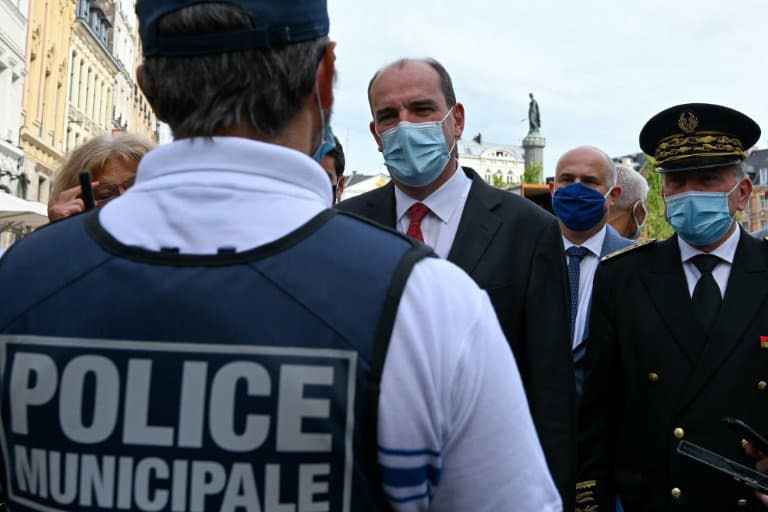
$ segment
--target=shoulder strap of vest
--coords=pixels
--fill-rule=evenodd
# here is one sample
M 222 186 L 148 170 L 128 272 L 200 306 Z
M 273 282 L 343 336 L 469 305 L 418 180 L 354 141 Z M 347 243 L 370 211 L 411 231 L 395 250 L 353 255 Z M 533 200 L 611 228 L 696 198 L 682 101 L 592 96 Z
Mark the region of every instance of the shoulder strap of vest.
M 366 419 L 365 431 L 372 437 L 365 442 L 369 448 L 368 459 L 368 469 L 371 481 L 378 484 L 373 491 L 379 495 L 380 502 L 385 504 L 387 510 L 392 510 L 388 499 L 384 493 L 378 463 L 378 416 L 381 380 L 396 316 L 401 298 L 408 279 L 415 264 L 426 257 L 434 256 L 432 249 L 425 245 L 414 243 L 413 247 L 402 256 L 392 277 L 377 330 L 369 379 L 367 403 L 376 405 L 370 409 Z

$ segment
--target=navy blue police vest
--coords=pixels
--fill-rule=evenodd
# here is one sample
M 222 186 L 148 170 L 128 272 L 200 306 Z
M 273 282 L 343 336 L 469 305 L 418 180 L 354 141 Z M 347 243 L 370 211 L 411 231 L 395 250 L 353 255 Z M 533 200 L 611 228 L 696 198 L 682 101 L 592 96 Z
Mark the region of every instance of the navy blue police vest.
M 96 212 L 51 225 L 14 246 L 0 264 L 0 330 L 2 489 L 11 510 L 107 510 L 332 512 L 387 509 L 377 470 L 376 437 L 379 385 L 398 302 L 412 266 L 430 250 L 384 228 L 329 209 L 281 240 L 245 253 L 222 250 L 216 255 L 181 255 L 172 248 L 157 253 L 122 245 L 100 226 Z

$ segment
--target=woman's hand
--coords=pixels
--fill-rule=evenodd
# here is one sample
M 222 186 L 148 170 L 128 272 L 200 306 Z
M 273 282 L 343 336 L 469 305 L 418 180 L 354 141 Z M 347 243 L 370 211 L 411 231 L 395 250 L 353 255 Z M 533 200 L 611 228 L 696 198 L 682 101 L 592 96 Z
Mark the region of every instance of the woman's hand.
M 53 222 L 81 213 L 86 209 L 82 197 L 82 190 L 79 185 L 63 191 L 54 201 L 49 203 L 48 208 L 48 216 L 50 221 Z M 96 187 L 99 182 L 93 181 L 91 187 Z

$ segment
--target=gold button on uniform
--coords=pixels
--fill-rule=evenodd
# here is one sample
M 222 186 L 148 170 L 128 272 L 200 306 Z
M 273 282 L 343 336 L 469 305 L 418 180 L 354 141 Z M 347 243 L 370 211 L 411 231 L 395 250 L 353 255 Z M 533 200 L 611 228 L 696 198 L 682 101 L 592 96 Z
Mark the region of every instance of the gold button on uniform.
M 653 372 L 648 374 L 648 379 L 651 384 L 655 384 L 656 383 L 660 380 L 660 376 L 657 373 Z
M 757 383 L 757 389 L 760 391 L 765 391 L 767 388 L 768 390 L 768 382 L 762 380 Z
M 678 500 L 681 498 L 682 494 L 682 493 L 681 489 L 677 488 L 673 488 L 671 491 L 671 495 L 674 500 Z
M 739 507 L 743 507 L 747 506 L 748 502 L 748 500 L 746 499 L 740 499 L 736 502 Z
M 685 434 L 684 430 L 679 427 L 674 429 L 673 434 L 676 439 L 680 440 L 684 438 Z

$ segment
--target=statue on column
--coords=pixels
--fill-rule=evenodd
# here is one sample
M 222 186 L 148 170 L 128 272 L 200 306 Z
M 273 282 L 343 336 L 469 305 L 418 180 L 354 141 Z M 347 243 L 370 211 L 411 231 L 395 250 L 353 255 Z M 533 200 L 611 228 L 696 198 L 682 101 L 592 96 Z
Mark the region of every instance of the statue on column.
M 541 126 L 540 113 L 539 106 L 537 102 L 534 98 L 533 93 L 529 93 L 530 100 L 528 116 L 529 120 L 529 134 L 538 133 Z

